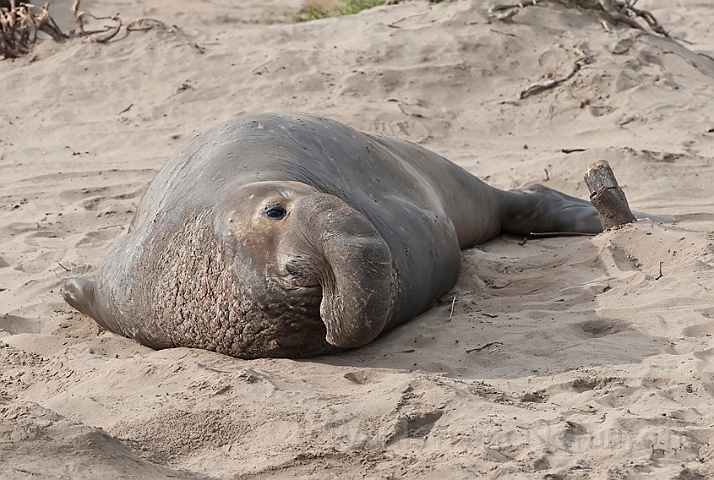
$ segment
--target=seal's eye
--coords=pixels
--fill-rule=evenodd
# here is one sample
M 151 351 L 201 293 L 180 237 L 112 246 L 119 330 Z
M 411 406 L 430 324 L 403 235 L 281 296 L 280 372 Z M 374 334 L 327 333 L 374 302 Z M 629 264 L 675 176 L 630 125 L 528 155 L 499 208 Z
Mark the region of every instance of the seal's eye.
M 280 204 L 270 205 L 265 208 L 262 214 L 265 217 L 272 220 L 280 220 L 284 218 L 287 214 L 287 210 Z

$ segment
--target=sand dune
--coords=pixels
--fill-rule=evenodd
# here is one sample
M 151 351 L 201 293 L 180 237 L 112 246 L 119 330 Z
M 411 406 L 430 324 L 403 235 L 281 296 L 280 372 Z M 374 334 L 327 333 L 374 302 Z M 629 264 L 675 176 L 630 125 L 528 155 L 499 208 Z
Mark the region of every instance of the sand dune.
M 125 22 L 148 16 L 164 23 L 148 31 L 122 32 L 109 43 L 41 41 L 26 58 L 0 61 L 0 448 L 1 478 L 477 478 L 711 478 L 714 474 L 714 194 L 714 7 L 705 2 L 642 0 L 679 43 L 630 29 L 603 26 L 597 14 L 550 4 L 526 8 L 506 23 L 488 19 L 486 2 L 465 0 L 438 4 L 410 1 L 345 17 L 295 24 L 301 0 L 111 2 L 86 0 L 81 8 L 98 16 L 120 13 Z M 303 360 L 241 360 L 191 349 L 152 350 L 107 332 L 62 302 L 58 292 L 63 277 L 94 273 L 111 241 L 124 233 L 147 185 L 168 157 L 202 130 L 234 116 L 265 111 L 298 111 L 326 115 L 356 128 L 406 138 L 444 155 L 496 186 L 509 189 L 534 180 L 583 198 L 588 194 L 581 177 L 592 161 L 609 160 L 634 210 L 669 218 L 672 222 L 646 220 L 598 236 L 523 240 L 509 235 L 464 252 L 459 283 L 433 309 L 369 345 L 341 355 Z M 518 95 L 538 80 L 564 77 L 578 60 L 583 68 L 557 88 L 521 99 Z M 64 29 L 74 28 L 68 0 L 60 0 L 49 9 Z

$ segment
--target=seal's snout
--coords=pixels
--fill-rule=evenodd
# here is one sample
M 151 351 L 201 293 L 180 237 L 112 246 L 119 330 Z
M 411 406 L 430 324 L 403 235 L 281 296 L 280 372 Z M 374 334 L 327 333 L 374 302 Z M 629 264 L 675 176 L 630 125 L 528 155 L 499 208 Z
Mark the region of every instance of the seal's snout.
M 330 279 L 329 287 L 323 286 L 323 299 L 320 310 L 322 319 L 327 328 L 327 341 L 331 344 L 345 349 L 360 346 L 370 342 L 382 332 L 391 315 L 394 284 L 393 265 L 389 248 L 381 236 L 354 236 L 348 235 L 344 237 L 332 237 L 325 247 L 325 256 L 339 263 L 332 269 L 334 277 Z
M 326 340 L 332 345 L 343 348 L 350 348 L 363 345 L 371 341 L 381 333 L 391 316 L 396 281 L 391 252 L 385 240 L 370 221 L 365 216 L 336 196 L 325 194 L 317 194 L 303 198 L 293 211 L 301 224 L 313 226 L 310 230 L 302 232 L 316 251 L 316 261 L 322 262 L 318 269 L 323 296 L 320 307 L 320 316 L 326 328 Z

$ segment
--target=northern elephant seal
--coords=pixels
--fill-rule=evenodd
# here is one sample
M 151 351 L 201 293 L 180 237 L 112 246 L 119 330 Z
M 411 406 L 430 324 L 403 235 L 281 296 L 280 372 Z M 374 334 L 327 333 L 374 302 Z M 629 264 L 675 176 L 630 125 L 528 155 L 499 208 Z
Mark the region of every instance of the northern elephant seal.
M 601 232 L 596 209 L 589 203 L 540 186 L 524 191 L 503 191 L 490 187 L 457 165 L 417 145 L 393 138 L 360 132 L 332 120 L 309 115 L 265 114 L 231 120 L 198 136 L 170 160 L 151 183 L 138 208 L 127 234 L 111 246 L 94 281 L 78 278 L 67 280 L 62 289 L 67 302 L 108 329 L 155 348 L 181 346 L 201 348 L 239 357 L 305 357 L 362 345 L 427 310 L 457 282 L 460 266 L 460 250 L 493 238 L 502 232 L 525 234 L 532 232 Z

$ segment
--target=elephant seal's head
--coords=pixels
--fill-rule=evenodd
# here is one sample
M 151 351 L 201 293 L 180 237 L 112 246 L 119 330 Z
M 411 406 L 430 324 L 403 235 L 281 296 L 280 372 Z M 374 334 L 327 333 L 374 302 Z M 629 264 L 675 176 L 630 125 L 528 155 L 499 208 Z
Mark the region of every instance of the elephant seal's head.
M 391 316 L 397 288 L 396 272 L 388 244 L 367 217 L 336 196 L 322 193 L 305 184 L 291 181 L 247 183 L 222 193 L 219 202 L 206 208 L 181 212 L 180 216 L 161 213 L 145 228 L 135 230 L 111 248 L 105 259 L 95 285 L 81 278 L 65 282 L 64 295 L 69 303 L 92 316 L 103 326 L 155 348 L 181 346 L 202 348 L 244 358 L 267 357 L 303 357 L 364 345 L 378 336 Z
M 331 345 L 342 348 L 356 347 L 370 342 L 380 334 L 391 314 L 395 285 L 393 261 L 388 245 L 372 223 L 361 213 L 336 196 L 322 193 L 303 183 L 285 182 L 259 182 L 241 186 L 230 192 L 214 209 L 214 228 L 220 243 L 224 245 L 225 265 L 252 287 L 244 295 L 254 297 L 249 300 L 276 317 L 276 321 L 291 323 L 304 314 L 321 319 L 326 330 L 325 340 Z M 284 308 L 270 313 L 271 304 L 284 303 Z M 315 308 L 314 298 L 320 298 L 319 309 Z

